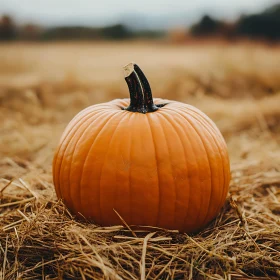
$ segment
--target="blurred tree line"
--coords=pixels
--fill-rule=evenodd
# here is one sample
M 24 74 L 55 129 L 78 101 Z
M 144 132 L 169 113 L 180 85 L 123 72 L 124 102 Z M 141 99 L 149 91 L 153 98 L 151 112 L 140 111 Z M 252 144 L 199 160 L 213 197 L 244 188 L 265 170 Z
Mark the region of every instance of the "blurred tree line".
M 191 27 L 190 33 L 194 36 L 199 36 L 197 37 L 206 36 L 217 36 L 224 37 L 230 39 L 238 37 L 248 37 L 253 39 L 280 40 L 280 4 L 277 4 L 258 14 L 243 16 L 241 16 L 237 22 L 232 24 L 217 20 L 213 18 L 208 15 L 203 16 L 201 20 L 196 24 Z
M 15 38 L 16 36 L 16 28 L 14 23 L 11 17 L 5 15 L 0 18 L 0 40 L 11 40 Z
M 47 28 L 43 28 L 34 24 L 27 24 L 20 26 L 16 25 L 13 19 L 9 15 L 0 16 L 0 40 L 4 41 L 13 40 L 74 40 L 78 39 L 83 40 L 100 40 L 98 39 L 119 40 L 133 38 L 153 38 L 162 37 L 166 33 L 158 31 L 134 31 L 122 24 L 118 24 L 106 27 L 94 28 L 93 27 L 71 26 Z M 189 35 L 196 37 L 220 37 L 228 39 L 232 39 L 242 37 L 247 37 L 255 39 L 280 40 L 280 4 L 277 4 L 258 14 L 242 16 L 236 22 L 231 24 L 217 20 L 207 15 L 203 16 L 201 20 L 190 28 Z
M 17 26 L 12 18 L 7 15 L 3 15 L 5 16 L 0 17 L 0 41 L 19 40 L 97 40 L 101 39 L 116 40 L 121 40 L 123 39 L 143 37 L 148 38 L 154 38 L 162 36 L 164 32 L 156 31 L 132 31 L 124 25 L 120 24 L 109 26 L 97 28 L 92 27 L 76 26 L 64 26 L 49 28 L 44 28 L 40 26 L 33 24 L 26 24 L 21 26 Z

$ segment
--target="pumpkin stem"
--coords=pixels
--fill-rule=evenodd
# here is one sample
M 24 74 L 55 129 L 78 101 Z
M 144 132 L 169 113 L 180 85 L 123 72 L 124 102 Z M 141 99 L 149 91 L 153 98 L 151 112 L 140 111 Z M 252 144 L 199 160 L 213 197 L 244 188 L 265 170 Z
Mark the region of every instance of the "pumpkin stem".
M 147 113 L 146 112 L 144 104 L 144 99 L 142 90 L 140 82 L 136 73 L 134 70 L 134 66 L 132 62 L 124 67 L 125 80 L 128 86 L 130 94 L 130 105 L 127 107 L 122 109 L 133 112 Z
M 144 97 L 145 105 L 147 106 L 148 112 L 153 112 L 159 109 L 158 108 L 154 103 L 153 100 L 152 91 L 149 83 L 146 77 L 140 68 L 137 64 L 134 64 L 134 71 L 136 72 L 139 79 L 141 83 Z
M 145 114 L 145 113 L 154 112 L 167 104 L 161 104 L 155 105 L 153 101 L 152 93 L 151 88 L 148 81 L 146 77 L 142 71 L 139 66 L 133 63 L 130 63 L 124 67 L 124 71 L 125 79 L 129 89 L 130 95 L 130 105 L 123 109 L 128 111 L 135 112 L 139 112 Z

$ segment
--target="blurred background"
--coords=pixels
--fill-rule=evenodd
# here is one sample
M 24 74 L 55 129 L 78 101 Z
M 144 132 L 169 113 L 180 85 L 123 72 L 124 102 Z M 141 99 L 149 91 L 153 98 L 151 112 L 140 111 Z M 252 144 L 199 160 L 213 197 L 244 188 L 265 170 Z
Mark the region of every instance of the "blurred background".
M 232 164 L 238 164 L 245 159 L 251 161 L 275 158 L 279 156 L 280 122 L 280 50 L 279 46 L 280 34 L 280 2 L 271 0 L 237 0 L 233 1 L 213 0 L 197 0 L 193 2 L 175 0 L 157 1 L 136 1 L 47 0 L 0 0 L 0 154 L 6 164 L 6 160 L 16 162 L 28 161 L 46 169 L 49 173 L 54 149 L 64 128 L 74 115 L 82 109 L 93 104 L 128 97 L 128 91 L 123 78 L 122 67 L 130 61 L 137 62 L 146 74 L 151 84 L 154 96 L 181 101 L 194 105 L 210 116 L 217 124 L 228 143 Z
M 267 40 L 275 41 L 279 40 L 280 5 L 279 1 L 271 0 L 238 0 L 234 1 L 210 0 L 205 1 L 199 0 L 194 3 L 185 3 L 179 0 L 167 0 L 163 3 L 157 0 L 153 1 L 143 0 L 139 2 L 129 2 L 122 0 L 116 1 L 108 0 L 97 3 L 89 0 L 76 1 L 70 0 L 49 1 L 35 0 L 1 0 L 0 12 L 2 16 L 0 23 L 0 40 L 31 40 L 35 41 L 72 40 L 118 40 L 143 38 L 148 39 L 159 38 L 180 41 L 184 41 L 199 37 L 213 37 L 222 39 L 233 40 L 244 38 Z

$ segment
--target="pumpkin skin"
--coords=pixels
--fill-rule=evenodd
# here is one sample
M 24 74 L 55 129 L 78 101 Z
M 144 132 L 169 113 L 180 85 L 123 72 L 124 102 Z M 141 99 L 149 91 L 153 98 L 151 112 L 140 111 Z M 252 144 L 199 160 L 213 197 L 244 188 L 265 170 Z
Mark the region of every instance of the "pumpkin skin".
M 155 104 L 165 103 L 166 105 L 154 112 L 143 114 L 121 109 L 129 105 L 130 99 L 118 99 L 110 102 L 91 106 L 83 110 L 69 123 L 62 136 L 53 161 L 53 178 L 57 196 L 62 199 L 71 212 L 103 226 L 118 225 L 122 223 L 114 210 L 130 225 L 137 225 L 176 229 L 182 232 L 195 232 L 206 226 L 219 212 L 225 201 L 228 191 L 230 176 L 230 170 L 228 154 L 226 144 L 220 132 L 214 123 L 203 113 L 195 107 L 180 102 L 158 99 L 154 99 Z

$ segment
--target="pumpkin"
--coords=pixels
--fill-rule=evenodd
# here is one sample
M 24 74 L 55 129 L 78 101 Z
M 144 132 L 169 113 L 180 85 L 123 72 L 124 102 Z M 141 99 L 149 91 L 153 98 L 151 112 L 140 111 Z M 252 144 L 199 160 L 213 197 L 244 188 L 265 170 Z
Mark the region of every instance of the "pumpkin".
M 153 98 L 149 83 L 142 71 L 136 64 L 131 63 L 124 67 L 125 77 L 130 93 L 130 99 L 118 99 L 106 103 L 93 105 L 85 109 L 76 115 L 64 131 L 53 161 L 53 174 L 54 184 L 57 196 L 62 199 L 71 212 L 103 226 L 108 226 L 120 224 L 120 217 L 129 225 L 138 225 L 171 229 L 176 229 L 182 232 L 195 232 L 206 226 L 220 211 L 225 201 L 228 192 L 230 177 L 230 170 L 228 154 L 226 144 L 220 132 L 214 123 L 203 113 L 195 107 L 179 102 Z

